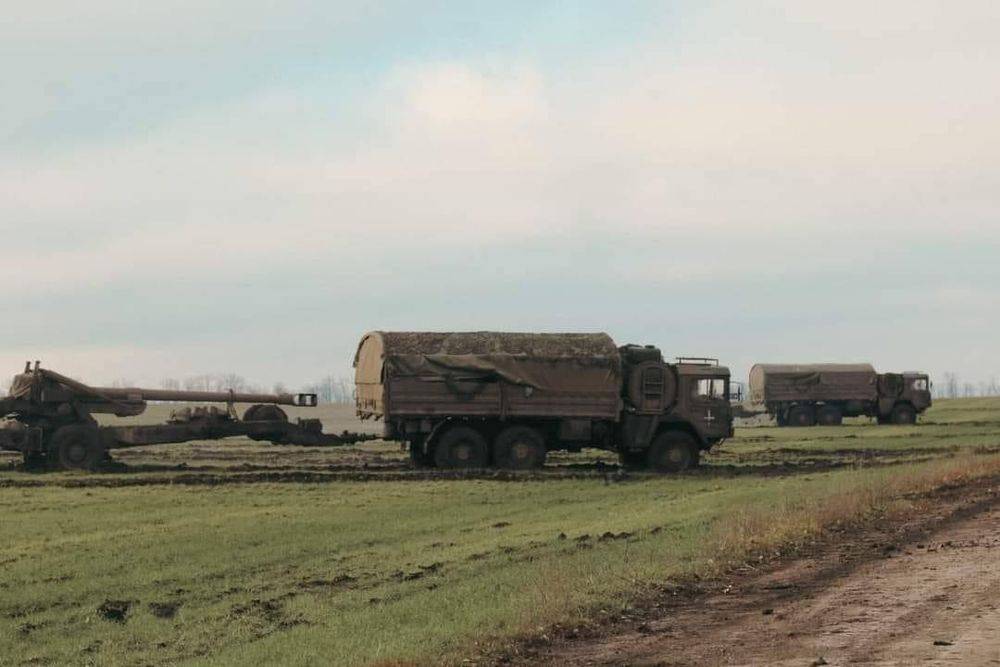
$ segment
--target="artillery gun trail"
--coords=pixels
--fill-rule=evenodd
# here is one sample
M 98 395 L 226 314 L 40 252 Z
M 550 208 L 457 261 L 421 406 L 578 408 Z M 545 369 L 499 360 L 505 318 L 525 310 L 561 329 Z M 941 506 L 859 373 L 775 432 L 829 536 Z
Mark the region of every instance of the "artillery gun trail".
M 320 419 L 298 419 L 292 423 L 279 405 L 316 407 L 316 394 L 272 394 L 93 387 L 47 369 L 27 364 L 23 373 L 15 376 L 8 396 L 0 399 L 0 449 L 21 452 L 27 466 L 37 468 L 97 469 L 106 460 L 111 449 L 241 436 L 282 445 L 333 446 L 349 444 L 375 437 L 369 435 L 345 432 L 338 435 L 323 433 Z M 108 414 L 120 417 L 137 416 L 145 411 L 148 401 L 226 403 L 225 410 L 215 406 L 190 407 L 175 411 L 167 422 L 162 424 L 101 426 L 94 418 L 94 414 Z M 241 418 L 236 414 L 235 403 L 252 403 Z

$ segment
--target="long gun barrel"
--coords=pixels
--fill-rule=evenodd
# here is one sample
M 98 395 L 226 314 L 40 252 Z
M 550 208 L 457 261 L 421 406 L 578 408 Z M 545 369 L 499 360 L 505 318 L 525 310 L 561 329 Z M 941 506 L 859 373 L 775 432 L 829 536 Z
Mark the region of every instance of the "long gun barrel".
M 62 385 L 75 394 L 79 400 L 90 405 L 94 412 L 105 412 L 110 411 L 121 416 L 137 414 L 144 410 L 146 401 L 199 402 L 274 404 L 309 407 L 317 406 L 317 394 L 308 393 L 290 394 L 292 393 L 274 394 L 245 393 L 230 391 L 195 391 L 137 388 L 95 387 L 83 383 L 51 370 L 39 368 L 33 371 L 50 382 Z M 41 400 L 51 399 L 66 400 L 58 391 L 47 396 L 44 390 Z
M 264 394 L 227 391 L 198 391 L 133 388 L 121 388 L 91 387 L 94 392 L 114 400 L 127 401 L 210 402 L 235 403 L 263 403 L 283 405 L 313 407 L 317 404 L 316 394 L 300 393 Z

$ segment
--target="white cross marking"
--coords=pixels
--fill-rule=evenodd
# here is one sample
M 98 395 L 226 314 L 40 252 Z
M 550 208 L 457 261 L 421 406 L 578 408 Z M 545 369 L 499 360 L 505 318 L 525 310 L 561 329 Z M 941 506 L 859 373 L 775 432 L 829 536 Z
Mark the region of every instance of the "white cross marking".
M 705 419 L 706 423 L 710 424 L 715 421 L 715 417 L 713 415 L 710 410 L 707 410 Z

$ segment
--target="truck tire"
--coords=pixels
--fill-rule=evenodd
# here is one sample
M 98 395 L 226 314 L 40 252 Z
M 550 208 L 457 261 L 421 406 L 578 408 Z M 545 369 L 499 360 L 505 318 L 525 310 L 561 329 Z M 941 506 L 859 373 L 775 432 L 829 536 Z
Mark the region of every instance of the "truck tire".
M 493 461 L 495 466 L 502 468 L 517 470 L 525 470 L 541 468 L 545 464 L 546 454 L 545 438 L 537 429 L 526 426 L 511 426 L 500 432 L 494 441 L 493 454 Z
M 646 453 L 646 461 L 649 468 L 659 472 L 680 472 L 698 465 L 699 451 L 697 444 L 691 435 L 682 431 L 665 431 L 654 439 Z
M 915 409 L 910 405 L 906 403 L 899 403 L 894 406 L 891 415 L 891 421 L 895 424 L 904 425 L 915 424 L 917 415 Z
M 842 424 L 843 420 L 843 415 L 840 409 L 834 405 L 825 405 L 818 410 L 816 419 L 818 424 L 824 426 L 837 426 Z
M 485 468 L 488 463 L 488 449 L 486 441 L 480 432 L 469 426 L 454 426 L 440 436 L 434 446 L 434 460 L 437 467 L 442 468 L 462 468 L 466 469 Z
M 799 405 L 790 409 L 787 420 L 788 425 L 792 426 L 803 427 L 814 426 L 816 422 L 816 416 L 814 410 L 809 406 Z
M 105 457 L 105 448 L 97 428 L 89 425 L 74 424 L 61 427 L 53 435 L 50 446 L 50 460 L 57 462 L 61 468 L 72 470 L 96 470 Z

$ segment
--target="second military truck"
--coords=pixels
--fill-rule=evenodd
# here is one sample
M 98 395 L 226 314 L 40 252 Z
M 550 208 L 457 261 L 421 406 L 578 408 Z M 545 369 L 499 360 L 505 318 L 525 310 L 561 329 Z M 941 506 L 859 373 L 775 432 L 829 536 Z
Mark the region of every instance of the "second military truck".
M 697 358 L 667 363 L 657 347 L 630 345 L 618 347 L 607 334 L 547 334 L 482 332 L 450 333 L 372 331 L 362 338 L 354 361 L 357 413 L 363 419 L 382 419 L 386 438 L 407 442 L 414 464 L 451 468 L 480 468 L 491 466 L 515 469 L 541 468 L 549 450 L 576 451 L 589 446 L 617 452 L 623 464 L 666 472 L 680 471 L 698 464 L 700 454 L 733 434 L 732 413 L 728 397 L 730 373 L 715 360 Z
M 775 417 L 779 426 L 839 425 L 845 416 L 867 416 L 876 418 L 878 423 L 913 424 L 921 413 L 931 405 L 930 383 L 928 375 L 921 373 L 877 373 L 869 363 L 856 364 L 757 364 L 751 368 L 749 379 L 750 401 L 757 405 L 763 405 L 767 413 Z

